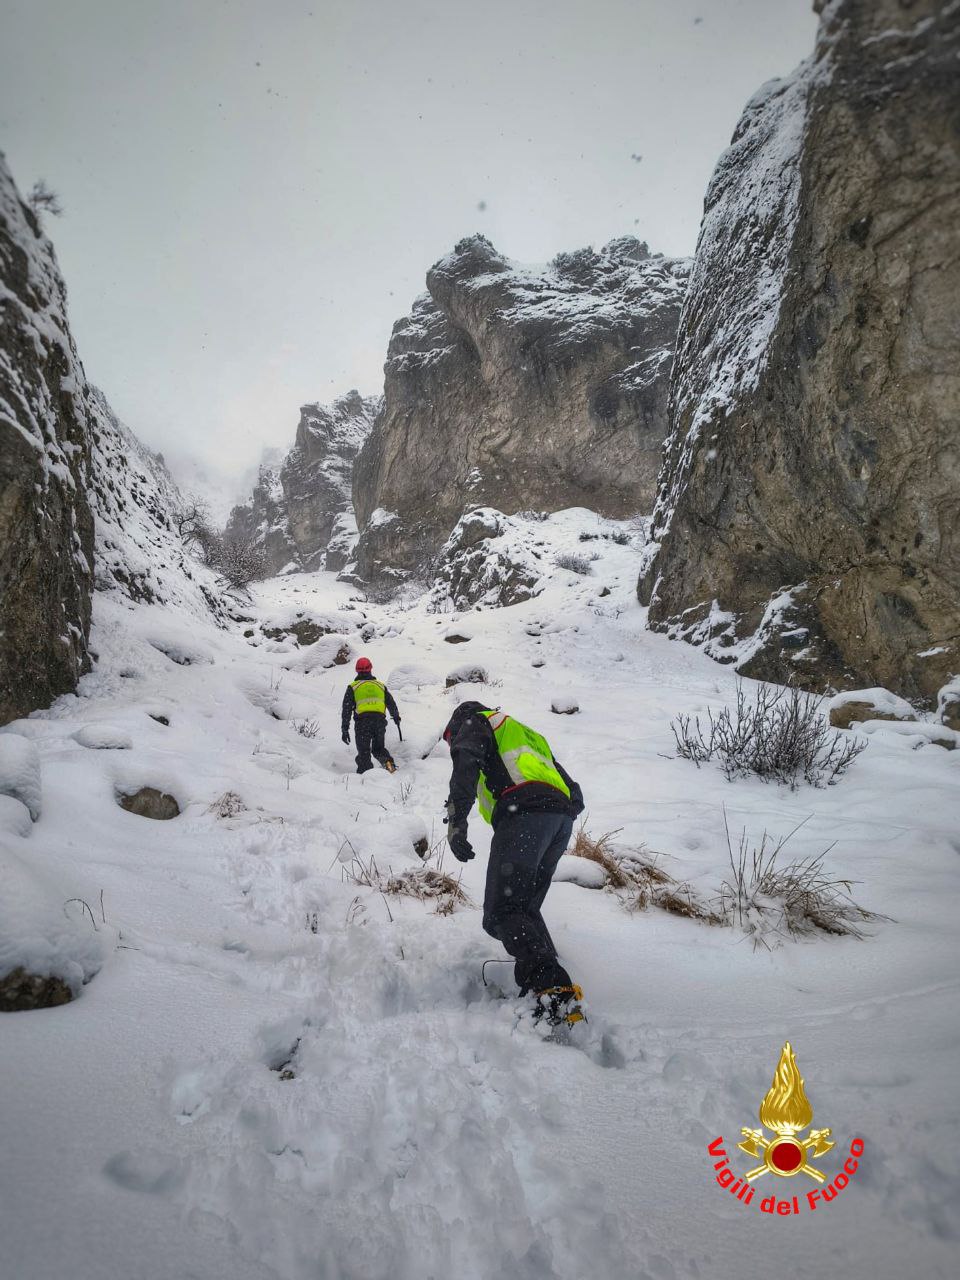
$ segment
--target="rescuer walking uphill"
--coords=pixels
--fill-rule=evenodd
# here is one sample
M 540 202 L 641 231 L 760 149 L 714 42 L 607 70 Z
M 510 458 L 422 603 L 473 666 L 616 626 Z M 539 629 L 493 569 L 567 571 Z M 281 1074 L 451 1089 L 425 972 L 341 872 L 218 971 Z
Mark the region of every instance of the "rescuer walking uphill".
M 449 843 L 455 857 L 463 863 L 475 857 L 467 835 L 468 816 L 476 798 L 481 816 L 494 827 L 486 879 L 482 928 L 502 943 L 515 962 L 515 979 L 522 995 L 531 992 L 537 996 L 536 1018 L 545 1017 L 553 1024 L 573 1024 L 583 1018 L 578 1003 L 583 994 L 559 961 L 555 946 L 540 912 L 555 869 L 569 842 L 574 818 L 584 810 L 582 791 L 556 760 L 543 736 L 498 710 L 492 710 L 477 702 L 465 702 L 455 710 L 443 735 L 450 748 L 453 766 L 447 805 Z
M 356 756 L 357 772 L 362 774 L 373 767 L 372 756 L 389 772 L 396 772 L 396 764 L 385 745 L 386 717 L 387 710 L 399 730 L 401 721 L 396 703 L 385 684 L 374 677 L 371 660 L 362 656 L 356 663 L 357 678 L 347 686 L 342 703 L 342 739 L 345 744 L 350 743 L 349 728 L 351 716 L 354 722 L 354 733 L 357 751 Z

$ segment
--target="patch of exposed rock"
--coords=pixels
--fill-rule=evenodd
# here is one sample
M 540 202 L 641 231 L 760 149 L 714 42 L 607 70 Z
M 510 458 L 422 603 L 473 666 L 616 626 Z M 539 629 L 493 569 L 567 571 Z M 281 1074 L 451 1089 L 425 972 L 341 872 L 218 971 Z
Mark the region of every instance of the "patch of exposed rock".
M 580 505 L 617 518 L 651 508 L 667 417 L 668 375 L 690 263 L 650 253 L 646 245 L 628 236 L 600 250 L 560 255 L 549 267 L 525 268 L 503 258 L 483 236 L 475 236 L 462 242 L 427 273 L 428 294 L 417 299 L 409 316 L 395 324 L 386 361 L 384 405 L 355 465 L 352 493 L 360 528 L 356 570 L 366 582 L 386 581 L 429 566 L 465 510 L 485 505 L 509 514 L 534 508 L 554 511 Z
M 264 461 L 250 502 L 234 509 L 227 524 L 227 535 L 242 535 L 263 548 L 266 560 L 265 571 L 268 576 L 295 569 L 342 569 L 351 561 L 356 540 L 356 524 L 353 512 L 352 477 L 354 463 L 380 407 L 381 397 L 364 397 L 353 390 L 327 406 L 313 404 L 302 406 L 294 445 L 281 462 L 272 454 Z
M 653 627 L 698 643 L 750 675 L 812 687 L 881 686 L 930 701 L 960 665 L 960 334 L 956 319 L 960 288 L 960 23 L 939 0 L 822 1 L 816 52 L 791 78 L 766 85 L 750 102 L 710 184 L 678 345 L 671 390 L 671 424 L 652 535 L 651 558 L 639 588 Z
M 0 154 L 0 724 L 26 714 L 70 690 L 89 667 L 88 642 L 93 581 L 94 529 L 88 496 L 90 460 L 88 391 L 66 315 L 66 291 L 52 246 L 33 213 L 21 199 L 4 160 Z
M 144 786 L 134 793 L 119 793 L 116 802 L 124 809 L 134 815 L 160 821 L 171 820 L 179 815 L 181 810 L 175 797 L 154 787 Z
M 0 1012 L 25 1011 L 58 1006 L 68 1003 L 73 999 L 73 991 L 61 977 L 28 973 L 21 965 L 0 978 Z

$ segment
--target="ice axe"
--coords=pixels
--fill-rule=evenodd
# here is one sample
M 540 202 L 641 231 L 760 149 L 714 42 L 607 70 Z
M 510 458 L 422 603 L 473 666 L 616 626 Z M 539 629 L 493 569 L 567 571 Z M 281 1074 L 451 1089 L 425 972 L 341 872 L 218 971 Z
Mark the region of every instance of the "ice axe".
M 395 722 L 399 735 L 399 739 L 402 743 L 403 739 L 403 736 L 399 721 Z

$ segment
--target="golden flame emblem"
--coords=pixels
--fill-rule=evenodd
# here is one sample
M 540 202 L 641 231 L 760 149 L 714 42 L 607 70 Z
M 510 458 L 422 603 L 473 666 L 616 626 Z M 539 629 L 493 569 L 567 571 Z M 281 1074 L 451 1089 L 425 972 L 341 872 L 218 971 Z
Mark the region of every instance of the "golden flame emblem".
M 762 1129 L 741 1128 L 744 1141 L 738 1144 L 739 1149 L 754 1157 L 763 1156 L 763 1163 L 746 1173 L 746 1180 L 750 1182 L 768 1172 L 787 1177 L 803 1172 L 820 1182 L 825 1181 L 824 1174 L 810 1165 L 808 1157 L 816 1158 L 825 1154 L 836 1145 L 830 1140 L 831 1128 L 811 1130 L 806 1139 L 798 1139 L 796 1134 L 810 1125 L 813 1119 L 813 1109 L 805 1093 L 804 1084 L 790 1043 L 786 1042 L 783 1047 L 771 1087 L 760 1104 L 759 1115 L 761 1125 L 776 1135 L 773 1140 L 766 1139 Z

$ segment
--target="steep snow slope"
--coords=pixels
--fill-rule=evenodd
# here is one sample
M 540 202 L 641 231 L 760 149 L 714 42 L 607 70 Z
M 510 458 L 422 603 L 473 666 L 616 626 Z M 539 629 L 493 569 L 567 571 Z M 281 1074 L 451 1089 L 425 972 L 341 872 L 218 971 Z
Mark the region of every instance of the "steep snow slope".
M 174 517 L 185 501 L 161 457 L 146 449 L 126 426 L 118 420 L 100 390 L 90 388 L 92 479 L 91 504 L 94 512 L 96 535 L 95 568 L 97 590 L 116 592 L 146 604 L 174 605 L 194 614 L 223 616 L 224 605 L 216 588 L 215 575 L 195 561 L 176 532 Z
M 531 529 L 552 553 L 596 553 L 586 576 L 549 567 L 539 596 L 509 609 L 431 615 L 423 602 L 371 606 L 322 572 L 264 583 L 246 638 L 188 613 L 97 595 L 94 630 L 99 668 L 49 711 L 10 727 L 36 744 L 42 776 L 42 811 L 29 836 L 3 834 L 10 855 L 92 909 L 103 966 L 71 1005 L 2 1019 L 0 1226 L 5 1262 L 18 1280 L 124 1275 L 246 1280 L 488 1278 L 768 1277 L 773 1254 L 797 1276 L 953 1276 L 957 1244 L 956 823 L 960 754 L 878 730 L 839 786 L 790 792 L 754 780 L 727 784 L 719 773 L 676 758 L 669 719 L 732 700 L 734 677 L 700 653 L 647 632 L 633 593 L 638 551 L 603 536 L 624 528 L 573 510 Z M 587 795 L 589 829 L 661 851 L 661 865 L 700 894 L 714 893 L 727 870 L 723 807 L 733 832 L 785 834 L 807 817 L 791 844 L 799 857 L 827 847 L 830 871 L 856 881 L 859 902 L 888 916 L 865 941 L 829 937 L 756 951 L 744 935 L 653 910 L 629 916 L 609 893 L 558 882 L 545 909 L 563 957 L 586 990 L 590 1020 L 579 1048 L 547 1044 L 480 980 L 481 961 L 503 954 L 482 932 L 476 905 L 438 916 L 433 903 L 387 898 L 346 878 L 352 859 L 398 872 L 419 866 L 414 840 L 439 841 L 449 765 L 437 733 L 464 693 L 500 704 L 544 731 Z M 795 1047 L 819 1126 L 831 1126 L 838 1147 L 820 1162 L 832 1179 L 855 1136 L 867 1144 L 858 1172 L 834 1202 L 810 1213 L 806 1189 L 765 1176 L 747 1207 L 716 1185 L 706 1146 L 721 1134 L 738 1173 L 755 1163 L 734 1148 L 741 1126 L 753 1126 L 784 1039 Z M 341 650 L 368 653 L 391 683 L 404 714 L 399 773 L 358 776 L 339 736 L 339 702 L 350 667 L 329 665 Z M 120 810 L 114 795 L 145 784 L 176 796 L 182 816 L 161 824 Z M 310 647 L 264 637 L 300 610 L 332 631 Z M 473 904 L 481 901 L 488 834 L 471 821 L 478 856 L 461 881 Z M 468 664 L 487 668 L 489 684 L 444 689 L 447 674 Z M 798 1193 L 799 1216 L 761 1214 L 761 1197 Z M 579 715 L 551 716 L 550 702 L 575 695 Z M 300 736 L 293 723 L 314 719 L 317 736 Z M 229 790 L 237 804 L 210 807 Z

